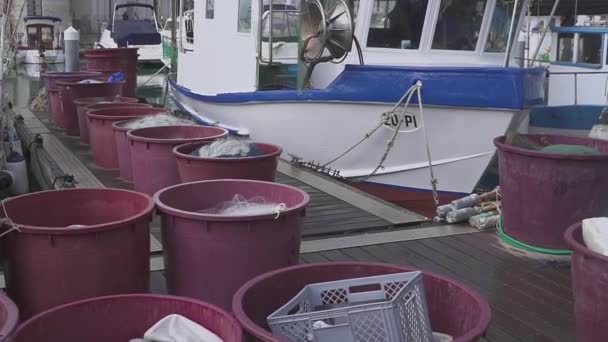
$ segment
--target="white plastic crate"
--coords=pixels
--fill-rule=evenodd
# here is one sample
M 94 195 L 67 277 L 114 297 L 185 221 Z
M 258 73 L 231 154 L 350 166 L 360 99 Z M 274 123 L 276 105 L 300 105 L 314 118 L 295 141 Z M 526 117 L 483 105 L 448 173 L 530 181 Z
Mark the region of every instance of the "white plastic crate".
M 421 271 L 394 274 L 307 285 L 299 294 L 268 317 L 268 322 L 273 334 L 284 337 L 295 342 L 433 342 Z

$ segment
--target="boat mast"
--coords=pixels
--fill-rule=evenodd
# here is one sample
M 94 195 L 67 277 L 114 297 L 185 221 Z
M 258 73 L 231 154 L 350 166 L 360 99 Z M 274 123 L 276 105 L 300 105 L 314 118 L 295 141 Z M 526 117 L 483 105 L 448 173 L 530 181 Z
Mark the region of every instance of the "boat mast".
M 531 65 L 534 65 L 535 62 L 539 53 L 547 33 L 549 30 L 551 21 L 555 15 L 555 13 L 559 5 L 560 1 L 561 0 L 556 0 L 551 11 L 549 19 L 545 29 L 544 28 L 543 33 L 540 40 L 530 61 Z

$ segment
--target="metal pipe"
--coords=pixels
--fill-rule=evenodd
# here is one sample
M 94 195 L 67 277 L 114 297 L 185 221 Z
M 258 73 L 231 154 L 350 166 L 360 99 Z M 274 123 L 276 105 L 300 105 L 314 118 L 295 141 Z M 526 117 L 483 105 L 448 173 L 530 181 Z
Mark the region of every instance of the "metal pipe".
M 269 13 L 270 17 L 269 22 L 269 55 L 268 64 L 272 66 L 273 60 L 273 50 L 272 52 L 273 44 L 273 0 L 269 0 Z
M 177 10 L 178 2 L 176 2 L 181 0 L 172 0 L 171 5 L 171 16 L 172 20 L 171 37 L 171 48 L 170 52 L 171 64 L 171 71 L 176 72 L 177 66 L 177 53 L 173 53 L 177 47 L 176 27 L 177 23 Z
M 507 43 L 507 49 L 505 58 L 504 67 L 509 67 L 509 64 L 513 47 L 514 45 L 512 42 L 514 37 L 513 37 L 515 33 L 514 30 L 515 22 L 519 5 L 519 0 L 515 0 L 509 32 Z
M 539 42 L 531 59 L 531 65 L 535 65 L 534 64 L 539 53 L 547 33 L 548 32 L 551 21 L 555 15 L 555 13 L 559 5 L 560 1 L 561 0 L 555 0 L 555 2 L 549 17 L 547 25 L 547 28 L 543 30 L 543 34 Z
M 183 30 L 185 29 L 185 25 L 186 19 L 184 15 L 184 0 L 178 0 L 179 2 L 179 12 L 178 10 L 180 24 L 179 22 L 179 48 L 180 52 L 184 52 L 183 41 L 183 37 L 184 35 Z

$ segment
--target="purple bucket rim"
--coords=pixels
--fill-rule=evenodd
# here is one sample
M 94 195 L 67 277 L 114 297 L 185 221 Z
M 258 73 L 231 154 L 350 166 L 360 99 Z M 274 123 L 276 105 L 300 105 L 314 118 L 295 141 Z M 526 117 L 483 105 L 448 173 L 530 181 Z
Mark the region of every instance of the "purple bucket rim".
M 137 51 L 140 49 L 138 48 L 130 47 L 132 48 L 95 48 L 85 49 L 84 51 L 85 55 L 91 53 L 96 52 L 100 52 L 98 53 L 94 53 L 94 55 L 102 54 L 102 52 L 106 52 L 125 51 L 130 52 Z
M 135 300 L 139 299 L 150 300 L 172 300 L 190 304 L 198 305 L 212 310 L 216 312 L 231 325 L 235 328 L 238 342 L 242 340 L 242 329 L 238 321 L 228 312 L 212 304 L 191 298 L 170 295 L 148 294 L 122 294 L 118 295 L 112 295 L 99 297 L 89 298 L 57 306 L 39 313 L 22 323 L 16 331 L 14 336 L 17 336 L 22 330 L 27 328 L 36 321 L 47 315 L 73 307 L 85 306 L 93 302 L 112 300 L 131 299 Z
M 91 104 L 84 106 L 86 111 L 88 111 L 108 109 L 116 108 L 124 106 L 125 107 L 133 106 L 135 108 L 157 108 L 150 104 L 145 103 L 141 103 L 115 102 L 109 102 L 107 103 L 97 103 Z M 94 108 L 92 107 L 100 106 L 104 106 L 106 105 L 110 105 L 110 107 L 106 108 Z
M 131 104 L 138 103 L 140 99 L 129 97 L 119 96 L 117 97 L 91 97 L 75 99 L 74 103 L 78 105 L 84 105 L 86 106 L 94 104 L 120 103 Z M 119 101 L 112 101 L 112 99 L 119 99 Z M 95 101 L 92 99 L 97 99 L 100 101 Z M 100 100 L 98 99 L 108 99 L 106 100 Z
M 129 141 L 146 143 L 163 144 L 183 144 L 189 142 L 195 142 L 213 140 L 227 136 L 229 133 L 227 129 L 211 126 L 189 125 L 172 125 L 170 126 L 163 126 L 149 127 L 130 130 L 127 134 Z M 181 138 L 167 139 L 153 138 L 137 135 L 143 132 L 160 128 L 165 129 L 176 128 L 179 127 L 183 127 L 200 128 L 208 130 L 216 130 L 218 134 L 196 138 L 192 137 L 188 138 Z
M 102 76 L 102 74 L 98 72 L 90 71 L 81 71 L 77 72 L 51 72 L 43 73 L 42 75 L 43 77 L 54 78 L 71 78 L 80 76 L 87 77 L 95 77 Z
M 120 106 L 113 108 L 87 110 L 86 115 L 89 120 L 112 121 L 122 121 L 124 120 L 138 118 L 145 115 L 135 115 L 117 116 L 101 115 L 103 111 L 107 111 L 112 110 L 117 108 L 124 109 L 144 109 L 152 111 L 150 114 L 161 114 L 167 112 L 167 110 L 163 108 L 159 108 L 139 106 L 130 106 L 127 103 L 124 107 Z
M 41 191 L 13 197 L 6 199 L 4 203 L 8 204 L 12 201 L 21 200 L 28 197 L 33 197 L 42 194 L 68 192 L 114 192 L 126 194 L 133 196 L 138 196 L 148 202 L 145 209 L 138 214 L 121 220 L 104 223 L 102 224 L 88 225 L 84 227 L 45 227 L 28 225 L 15 223 L 19 226 L 20 234 L 26 233 L 31 234 L 56 235 L 76 235 L 85 233 L 100 232 L 112 230 L 140 220 L 147 216 L 151 216 L 155 205 L 153 199 L 147 194 L 130 190 L 115 188 L 81 188 L 79 189 L 66 189 Z
M 153 196 L 153 198 L 158 210 L 164 213 L 184 218 L 203 221 L 218 221 L 227 222 L 250 221 L 253 217 L 257 220 L 264 220 L 268 219 L 273 220 L 276 218 L 276 214 L 249 215 L 245 216 L 227 216 L 199 213 L 181 210 L 169 206 L 162 202 L 160 198 L 164 193 L 193 185 L 219 183 L 228 183 L 261 184 L 278 188 L 288 189 L 290 191 L 294 191 L 300 194 L 303 198 L 301 202 L 288 208 L 280 213 L 281 216 L 301 211 L 306 208 L 310 201 L 310 196 L 303 190 L 290 186 L 278 183 L 261 181 L 238 179 L 220 179 L 218 180 L 208 180 L 183 183 L 171 186 L 157 191 Z
M 261 281 L 279 274 L 303 269 L 327 267 L 376 267 L 406 272 L 417 271 L 421 271 L 424 276 L 429 276 L 452 284 L 458 287 L 473 298 L 479 306 L 480 312 L 480 318 L 478 324 L 464 335 L 454 339 L 453 342 L 473 341 L 483 336 L 490 324 L 492 318 L 491 309 L 486 299 L 476 290 L 462 282 L 437 273 L 418 268 L 399 265 L 389 263 L 369 262 L 327 262 L 325 263 L 315 263 L 292 266 L 271 271 L 260 275 L 250 280 L 238 289 L 233 297 L 232 308 L 232 312 L 244 330 L 256 336 L 261 336 L 267 340 L 274 341 L 281 341 L 279 337 L 274 335 L 270 332 L 258 325 L 249 318 L 241 304 L 243 300 L 245 293 L 250 290 L 253 286 Z
M 546 153 L 530 150 L 509 145 L 505 143 L 506 136 L 501 136 L 494 139 L 494 144 L 499 150 L 532 157 L 539 158 L 563 160 L 568 160 L 597 161 L 604 160 L 608 161 L 608 153 L 602 153 L 598 155 L 578 155 L 568 154 Z M 529 137 L 567 137 L 562 135 L 540 134 L 525 134 Z M 596 139 L 585 137 L 572 137 L 568 136 L 568 138 L 573 138 L 585 140 L 595 141 L 608 144 L 608 142 L 604 140 Z
M 79 83 L 79 81 L 59 81 L 57 82 L 57 86 L 62 88 L 73 87 L 92 88 L 110 85 L 122 85 L 126 84 L 126 81 L 122 80 L 124 81 L 115 82 L 111 82 L 89 83 Z
M 117 121 L 112 123 L 113 130 L 116 132 L 123 132 L 125 133 L 133 129 L 125 127 L 124 126 L 124 125 L 132 121 L 134 119 L 127 119 L 125 120 Z
M 274 149 L 274 152 L 264 154 L 259 156 L 245 157 L 236 157 L 218 158 L 194 156 L 181 151 L 182 149 L 195 146 L 200 148 L 201 147 L 213 143 L 212 141 L 207 141 L 203 142 L 193 142 L 180 145 L 173 149 L 173 154 L 179 159 L 183 159 L 197 161 L 230 162 L 246 162 L 254 160 L 272 159 L 281 155 L 283 151 L 282 147 L 272 144 L 253 141 L 247 141 L 251 144 L 257 146 L 265 146 Z
M 577 241 L 574 237 L 574 233 L 579 230 L 582 230 L 582 223 L 576 223 L 568 228 L 564 233 L 564 239 L 567 245 L 575 252 L 591 258 L 598 259 L 608 263 L 608 257 L 593 251 L 583 244 Z
M 4 324 L 0 329 L 0 338 L 5 338 L 12 335 L 17 329 L 18 324 L 19 320 L 19 310 L 15 302 L 10 299 L 6 293 L 2 292 L 0 295 L 0 304 L 6 309 L 7 313 L 7 318 Z

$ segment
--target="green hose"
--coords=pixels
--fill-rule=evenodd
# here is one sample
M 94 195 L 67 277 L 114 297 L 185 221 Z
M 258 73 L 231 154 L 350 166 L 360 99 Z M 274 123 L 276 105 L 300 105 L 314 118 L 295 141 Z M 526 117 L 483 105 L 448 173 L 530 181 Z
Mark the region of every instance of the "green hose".
M 511 237 L 505 233 L 502 226 L 503 224 L 503 220 L 502 215 L 498 224 L 498 228 L 500 235 L 504 241 L 508 244 L 521 249 L 533 252 L 545 254 L 558 255 L 570 255 L 572 252 L 569 250 L 552 249 L 533 246 L 520 241 L 515 239 L 516 238 Z

